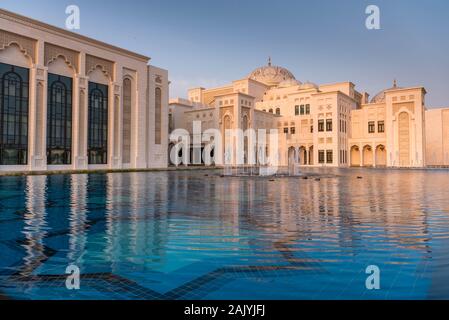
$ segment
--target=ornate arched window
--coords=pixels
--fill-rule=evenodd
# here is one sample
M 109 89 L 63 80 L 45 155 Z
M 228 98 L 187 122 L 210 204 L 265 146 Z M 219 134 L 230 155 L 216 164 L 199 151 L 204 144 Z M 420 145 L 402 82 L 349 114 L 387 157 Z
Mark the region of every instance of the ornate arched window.
M 123 163 L 127 164 L 131 162 L 131 111 L 132 110 L 131 103 L 132 84 L 130 79 L 125 78 L 123 82 Z
M 245 114 L 242 119 L 242 130 L 245 131 L 249 128 L 249 120 L 247 115 Z
M 48 74 L 48 86 L 47 109 L 47 163 L 51 165 L 66 165 L 71 164 L 72 146 L 72 79 L 70 78 L 53 74 Z
M 161 144 L 161 133 L 162 123 L 161 125 L 162 117 L 162 93 L 161 88 L 157 87 L 155 90 L 155 144 Z
M 228 115 L 227 114 L 224 118 L 223 122 L 224 124 L 224 130 L 229 129 L 231 129 L 231 117 Z
M 108 86 L 91 82 L 89 82 L 89 93 L 88 100 L 89 98 L 88 115 L 88 158 L 89 164 L 107 164 L 108 140 Z
M 29 71 L 28 69 L 0 63 L 0 157 L 0 165 L 26 165 L 28 156 L 28 119 L 29 97 Z
M 245 135 L 244 136 L 243 150 L 244 154 L 244 164 L 247 164 L 248 162 L 249 151 L 248 149 L 249 145 L 248 136 L 245 134 L 246 132 L 249 128 L 249 120 L 247 115 L 244 115 L 242 121 L 242 129 Z
M 223 126 L 223 136 L 224 158 L 225 164 L 230 164 L 231 162 L 233 150 L 232 139 L 232 134 L 228 131 L 230 130 L 232 125 L 231 118 L 229 115 L 225 115 L 222 120 Z

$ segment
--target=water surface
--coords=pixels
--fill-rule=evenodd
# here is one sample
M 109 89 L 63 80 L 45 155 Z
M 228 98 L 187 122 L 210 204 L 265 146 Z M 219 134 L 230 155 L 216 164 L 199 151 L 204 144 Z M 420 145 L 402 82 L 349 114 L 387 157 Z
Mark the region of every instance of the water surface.
M 213 171 L 195 171 L 8 177 L 0 177 L 0 296 L 12 299 L 408 299 L 449 299 L 449 170 L 367 170 L 347 169 L 330 171 L 335 176 L 320 179 L 278 178 L 274 180 L 258 178 L 221 178 Z M 80 290 L 68 290 L 65 285 L 66 267 L 75 264 L 81 271 Z M 380 268 L 380 290 L 367 290 L 365 270 L 371 264 Z

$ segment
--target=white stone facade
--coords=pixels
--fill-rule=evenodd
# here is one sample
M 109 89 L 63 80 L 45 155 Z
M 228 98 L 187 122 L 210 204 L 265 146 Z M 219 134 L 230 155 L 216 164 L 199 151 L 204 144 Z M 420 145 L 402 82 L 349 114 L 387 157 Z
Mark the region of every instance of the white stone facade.
M 395 83 L 392 88 L 382 91 L 370 100 L 367 93 L 358 92 L 352 82 L 345 82 L 322 85 L 298 81 L 291 72 L 284 68 L 272 65 L 270 60 L 268 65 L 258 68 L 243 79 L 234 81 L 229 85 L 212 89 L 195 88 L 188 91 L 188 99 L 170 99 L 171 129 L 183 128 L 191 132 L 193 120 L 201 120 L 203 129 L 212 128 L 222 129 L 226 116 L 231 118 L 231 128 L 243 128 L 243 119 L 249 119 L 248 128 L 278 129 L 279 137 L 279 161 L 282 166 L 290 165 L 338 167 L 360 166 L 375 167 L 408 167 L 449 166 L 449 109 L 427 109 L 425 102 L 426 91 L 423 86 L 402 88 Z
M 148 57 L 30 19 L 4 10 L 0 10 L 0 62 L 4 71 L 15 66 L 25 68 L 29 75 L 28 113 L 26 138 L 27 144 L 26 158 L 14 165 L 14 138 L 4 138 L 1 142 L 0 171 L 90 170 L 101 169 L 132 169 L 163 168 L 167 167 L 168 115 L 168 71 L 150 65 Z M 54 124 L 56 130 L 61 126 L 59 113 L 50 121 L 49 107 L 52 102 L 57 113 L 61 110 L 71 110 L 70 116 L 64 115 L 64 119 L 69 119 L 69 129 L 64 128 L 65 154 L 59 150 L 49 150 L 47 130 Z M 62 106 L 57 104 L 59 95 L 55 92 L 56 98 L 49 97 L 49 75 L 61 77 L 73 84 L 63 97 L 70 93 L 71 99 Z M 4 94 L 2 104 L 3 119 L 12 114 L 15 109 L 7 105 L 12 103 L 15 96 Z M 90 84 L 97 84 L 107 92 L 102 98 L 100 108 L 97 104 L 99 97 L 90 89 Z M 59 135 L 55 133 L 55 149 L 61 149 Z M 100 141 L 101 151 L 95 149 L 93 141 Z M 96 136 L 96 131 L 100 132 L 101 139 Z M 101 130 L 97 130 L 96 124 L 100 124 Z M 101 120 L 94 117 L 105 115 Z M 50 160 L 51 151 L 55 154 Z M 7 85 L 6 80 L 1 83 Z

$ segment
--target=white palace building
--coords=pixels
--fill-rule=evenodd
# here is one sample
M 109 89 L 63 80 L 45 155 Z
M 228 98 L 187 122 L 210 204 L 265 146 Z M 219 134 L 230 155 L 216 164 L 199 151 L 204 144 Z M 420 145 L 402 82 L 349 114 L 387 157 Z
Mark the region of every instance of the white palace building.
M 167 166 L 168 88 L 168 72 L 148 64 L 150 58 L 0 9 L 0 171 L 90 170 L 107 169 L 132 169 L 163 168 Z
M 256 69 L 247 76 L 222 87 L 212 88 L 194 88 L 189 90 L 187 99 L 177 98 L 169 101 L 169 131 L 180 128 L 192 133 L 194 121 L 201 121 L 201 130 L 217 129 L 222 132 L 226 129 L 278 129 L 279 143 L 278 160 L 281 165 L 343 167 L 356 166 L 379 167 L 410 167 L 449 166 L 449 108 L 427 108 L 425 104 L 426 89 L 422 86 L 410 87 L 399 87 L 395 80 L 392 87 L 381 92 L 370 99 L 366 92 L 358 92 L 352 82 L 345 82 L 319 85 L 309 82 L 300 82 L 288 69 L 272 65 L 271 58 L 267 65 Z
M 377 94 L 371 100 L 368 93 L 357 91 L 352 81 L 319 85 L 309 82 L 301 82 L 286 68 L 272 65 L 271 61 L 242 78 L 222 87 L 189 89 L 187 99 L 176 98 L 169 101 L 168 71 L 150 65 L 148 57 L 0 9 L 0 172 L 112 170 L 166 168 L 169 162 L 169 133 L 176 129 L 183 129 L 193 135 L 193 123 L 200 120 L 202 130 L 214 129 L 223 133 L 226 129 L 275 129 L 279 134 L 278 163 L 282 165 L 343 167 L 356 166 L 385 167 L 429 167 L 449 166 L 449 108 L 428 108 L 425 103 L 426 90 L 423 86 L 401 87 L 395 81 L 392 87 Z

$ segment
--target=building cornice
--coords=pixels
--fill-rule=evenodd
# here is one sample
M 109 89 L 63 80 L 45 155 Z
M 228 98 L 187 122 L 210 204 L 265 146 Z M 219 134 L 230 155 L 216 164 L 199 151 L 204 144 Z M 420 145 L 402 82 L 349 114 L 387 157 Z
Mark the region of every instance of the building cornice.
M 425 93 L 427 93 L 426 89 L 422 86 L 418 86 L 414 87 L 410 87 L 398 88 L 393 88 L 385 90 L 385 92 L 391 92 L 402 91 L 417 90 L 421 90 Z
M 226 93 L 220 94 L 213 96 L 216 98 L 221 98 L 227 96 L 243 96 L 248 98 L 255 99 L 255 97 L 245 93 L 239 92 L 233 92 L 231 93 Z
M 211 111 L 217 109 L 214 107 L 206 107 L 204 108 L 197 108 L 193 110 L 188 110 L 184 112 L 186 113 L 192 113 L 206 111 Z
M 233 85 L 231 84 L 232 85 L 227 85 L 219 87 L 210 88 L 206 89 L 202 88 L 203 89 L 205 94 L 210 93 L 216 91 L 228 90 L 232 90 L 233 89 Z M 196 87 L 195 89 L 197 89 Z
M 346 95 L 344 93 L 338 90 L 334 90 L 332 91 L 328 91 L 322 92 L 324 91 L 318 91 L 315 93 L 311 94 L 312 96 L 321 95 L 328 95 L 333 94 L 331 95 L 338 94 L 342 94 Z
M 335 85 L 349 84 L 354 87 L 355 87 L 355 84 L 353 82 L 349 81 L 339 81 L 341 82 L 329 83 L 319 85 L 319 87 L 336 86 Z
M 358 110 L 362 110 L 363 108 L 376 107 L 383 107 L 387 104 L 384 102 L 378 102 L 376 103 L 371 103 L 361 104 L 360 109 L 356 109 L 356 111 Z
M 134 52 L 91 38 L 72 32 L 66 30 L 40 21 L 17 14 L 0 8 L 0 18 L 13 22 L 21 24 L 25 26 L 37 29 L 42 31 L 47 32 L 89 45 L 104 49 L 139 60 L 148 63 L 151 58 Z
M 248 81 L 248 82 L 252 82 L 260 85 L 267 88 L 271 87 L 259 81 L 249 78 L 243 78 L 241 79 L 240 79 L 232 81 L 232 83 Z

